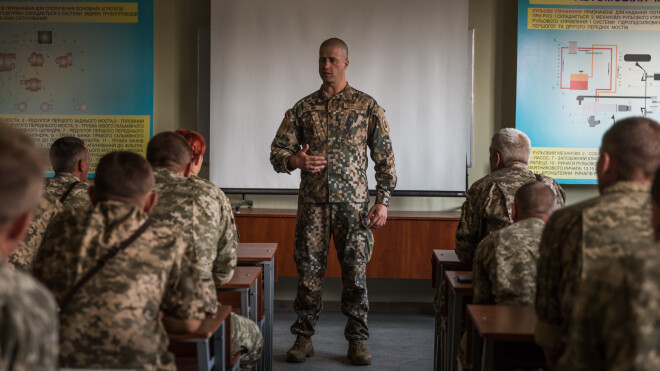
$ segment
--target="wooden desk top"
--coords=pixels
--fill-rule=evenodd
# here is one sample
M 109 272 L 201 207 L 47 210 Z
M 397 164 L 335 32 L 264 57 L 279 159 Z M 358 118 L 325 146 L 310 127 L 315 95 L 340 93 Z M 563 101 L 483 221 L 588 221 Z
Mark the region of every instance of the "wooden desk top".
M 216 288 L 221 289 L 239 289 L 250 288 L 255 282 L 255 281 L 261 277 L 262 271 L 261 267 L 243 266 L 237 266 L 235 269 L 234 274 L 231 280 L 227 283 L 223 285 L 216 286 Z
M 472 283 L 462 283 L 458 282 L 458 275 L 467 274 L 472 274 L 472 271 L 445 271 L 445 277 L 448 281 L 452 290 L 460 294 L 472 294 Z
M 463 267 L 459 269 L 466 270 L 472 270 L 472 264 L 468 263 L 462 263 L 457 256 L 454 250 L 450 250 L 434 249 L 433 252 L 433 258 L 434 262 L 442 265 L 454 267 Z
M 246 261 L 254 262 L 267 261 L 272 260 L 275 255 L 277 248 L 278 243 L 239 243 L 236 250 L 237 256 L 238 261 Z
M 440 219 L 458 221 L 460 217 L 460 211 L 433 211 L 429 212 L 425 211 L 388 211 L 388 219 L 414 219 L 431 220 Z M 271 217 L 283 217 L 296 218 L 296 209 L 282 209 L 248 208 L 242 208 L 239 212 L 234 211 L 235 217 L 246 216 Z
M 209 315 L 203 320 L 198 330 L 192 333 L 168 333 L 169 339 L 181 340 L 186 339 L 210 339 L 220 326 L 222 322 L 229 318 L 232 308 L 230 305 L 220 305 L 215 314 Z
M 512 341 L 534 342 L 534 331 L 537 318 L 533 306 L 526 307 L 520 306 L 471 305 L 467 305 L 468 314 L 481 337 L 495 340 Z

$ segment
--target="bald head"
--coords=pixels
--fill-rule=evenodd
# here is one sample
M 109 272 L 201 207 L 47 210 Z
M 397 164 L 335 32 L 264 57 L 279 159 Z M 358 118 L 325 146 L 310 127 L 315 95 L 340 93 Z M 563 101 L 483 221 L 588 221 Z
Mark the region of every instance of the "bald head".
M 536 181 L 524 185 L 518 189 L 514 197 L 514 222 L 532 217 L 536 217 L 546 221 L 550 216 L 554 210 L 556 204 L 555 193 L 548 186 L 541 182 Z
M 524 164 L 528 164 L 531 154 L 531 142 L 526 134 L 519 130 L 512 128 L 505 128 L 500 130 L 492 137 L 490 149 L 491 163 L 491 171 L 508 166 L 515 162 Z M 493 162 L 494 158 L 499 158 L 500 162 L 499 166 L 494 166 Z
M 100 160 L 97 166 L 95 183 L 97 202 L 108 199 L 127 200 L 140 200 L 150 193 L 154 184 L 154 178 L 150 164 L 142 157 L 132 152 L 116 151 L 104 155 Z
M 158 134 L 153 137 L 148 144 L 147 151 L 147 159 L 153 168 L 160 167 L 165 167 L 177 172 L 183 172 L 192 160 L 192 151 L 186 139 L 182 136 L 174 132 L 167 131 Z
M 614 180 L 641 180 L 652 181 L 655 171 L 660 165 L 660 125 L 653 120 L 642 117 L 633 117 L 616 122 L 604 135 L 601 148 L 601 158 L 603 153 L 607 153 L 614 164 Z M 599 184 L 603 175 L 607 176 L 599 163 Z
M 325 40 L 321 45 L 319 49 L 320 50 L 322 50 L 326 48 L 338 48 L 342 51 L 342 55 L 344 59 L 348 60 L 348 48 L 346 43 L 342 40 L 338 38 L 332 38 Z

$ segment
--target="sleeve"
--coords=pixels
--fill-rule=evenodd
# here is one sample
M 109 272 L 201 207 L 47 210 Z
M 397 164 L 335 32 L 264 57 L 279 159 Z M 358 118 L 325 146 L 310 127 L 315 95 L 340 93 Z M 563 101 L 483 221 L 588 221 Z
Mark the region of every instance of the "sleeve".
M 377 105 L 372 110 L 368 136 L 368 145 L 370 149 L 370 155 L 375 164 L 376 191 L 377 193 L 375 203 L 389 206 L 392 193 L 396 186 L 397 180 L 395 165 L 395 160 L 390 135 L 390 130 L 384 113 L 384 109 Z
M 290 173 L 290 171 L 287 167 L 288 160 L 300 150 L 301 128 L 292 108 L 291 110 L 287 110 L 274 139 L 271 144 L 270 161 L 275 171 L 279 173 Z
M 174 263 L 171 269 L 167 286 L 160 309 L 169 317 L 180 319 L 205 319 L 206 293 L 206 287 L 203 283 L 200 273 L 201 269 L 197 260 L 194 248 L 178 238 L 175 241 L 178 257 L 174 259 Z
M 492 278 L 491 278 L 494 261 L 492 256 L 495 250 L 493 234 L 482 240 L 479 244 L 475 254 L 473 265 L 473 303 L 486 305 L 494 303 L 492 292 Z
M 47 228 L 41 244 L 36 253 L 32 266 L 32 273 L 34 277 L 45 285 L 54 295 L 59 302 L 64 295 L 74 283 L 75 277 L 74 269 L 60 269 L 63 267 L 70 267 L 71 265 L 64 253 L 64 249 L 57 248 L 61 241 L 68 241 L 68 236 L 72 235 L 66 225 L 62 217 L 63 214 L 57 214 Z
M 535 307 L 538 320 L 535 331 L 535 340 L 542 347 L 552 349 L 560 349 L 564 347 L 566 323 L 564 301 L 572 302 L 576 294 L 570 290 L 575 287 L 574 283 L 579 281 L 581 259 L 579 255 L 580 249 L 576 246 L 580 243 L 582 229 L 580 220 L 581 212 L 571 214 L 556 212 L 550 219 L 544 229 L 539 249 L 539 259 L 537 265 L 537 276 L 536 299 Z
M 219 224 L 219 233 L 220 237 L 218 241 L 217 250 L 217 255 L 212 268 L 213 277 L 216 285 L 221 285 L 230 281 L 233 276 L 237 261 L 236 249 L 238 242 L 238 232 L 234 221 L 233 214 L 225 195 L 221 193 L 219 195 L 220 210 L 221 212 Z
M 625 272 L 618 265 L 611 262 L 605 262 L 593 268 L 592 272 L 581 285 L 575 302 L 569 330 L 566 350 L 559 362 L 558 369 L 567 370 L 578 370 L 635 369 L 633 362 L 634 356 L 632 349 L 635 343 L 634 338 L 628 336 L 630 329 L 635 326 L 628 322 L 632 315 L 629 303 L 631 302 L 630 293 L 625 284 Z M 627 363 L 627 367 L 615 367 L 615 364 L 623 366 L 622 362 Z

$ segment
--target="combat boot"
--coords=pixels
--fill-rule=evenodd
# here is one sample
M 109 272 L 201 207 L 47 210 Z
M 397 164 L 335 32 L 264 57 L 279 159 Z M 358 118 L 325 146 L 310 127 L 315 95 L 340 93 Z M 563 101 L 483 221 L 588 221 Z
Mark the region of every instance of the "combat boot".
M 371 355 L 369 351 L 364 344 L 362 340 L 351 340 L 349 343 L 349 347 L 347 355 L 353 365 L 369 365 L 371 362 Z
M 298 335 L 295 342 L 291 348 L 287 351 L 286 360 L 288 362 L 297 363 L 301 363 L 305 361 L 307 357 L 310 357 L 314 355 L 314 349 L 312 343 L 311 337 L 304 336 L 302 335 Z

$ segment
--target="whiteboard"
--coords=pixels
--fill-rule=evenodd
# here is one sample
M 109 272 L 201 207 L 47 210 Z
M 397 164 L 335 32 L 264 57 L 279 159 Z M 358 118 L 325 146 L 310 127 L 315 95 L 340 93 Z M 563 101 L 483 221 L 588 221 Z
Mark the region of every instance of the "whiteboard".
M 469 146 L 470 120 L 468 1 L 439 0 L 337 0 L 332 2 L 312 0 L 219 0 L 212 2 L 211 19 L 210 177 L 213 182 L 225 190 L 257 193 L 297 189 L 300 181 L 298 170 L 291 175 L 275 173 L 269 161 L 270 145 L 286 111 L 300 99 L 319 89 L 322 83 L 318 73 L 318 49 L 321 42 L 330 37 L 339 37 L 348 44 L 350 64 L 346 72 L 348 84 L 372 96 L 386 111 L 395 156 L 398 181 L 396 193 L 450 192 L 460 196 L 466 189 L 466 157 Z M 368 175 L 370 188 L 375 186 L 373 164 L 370 159 Z

